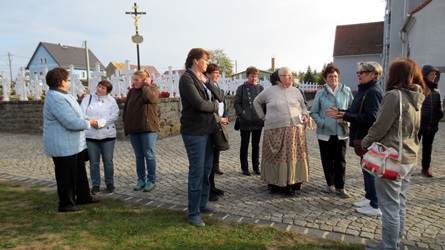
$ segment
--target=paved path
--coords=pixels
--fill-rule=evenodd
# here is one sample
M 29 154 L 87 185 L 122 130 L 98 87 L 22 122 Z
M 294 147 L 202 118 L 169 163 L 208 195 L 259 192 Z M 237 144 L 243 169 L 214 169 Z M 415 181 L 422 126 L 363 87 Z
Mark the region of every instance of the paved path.
M 369 217 L 356 213 L 352 203 L 364 195 L 362 174 L 358 164 L 358 158 L 350 148 L 347 153 L 347 164 L 346 188 L 352 196 L 348 199 L 343 199 L 334 194 L 325 194 L 321 190 L 326 186 L 321 166 L 315 131 L 307 131 L 310 171 L 310 181 L 292 197 L 276 194 L 271 194 L 264 182 L 257 176 L 248 177 L 241 174 L 238 155 L 240 144 L 239 133 L 230 128 L 231 149 L 221 153 L 221 164 L 224 175 L 216 175 L 216 184 L 218 188 L 225 190 L 226 194 L 217 201 L 209 204 L 217 211 L 213 216 L 225 220 L 273 226 L 281 229 L 313 236 L 350 242 L 368 243 L 372 249 L 372 243 L 381 240 L 381 219 Z M 156 188 L 148 193 L 132 191 L 136 181 L 133 151 L 129 140 L 117 140 L 115 152 L 115 175 L 116 193 L 112 194 L 103 193 L 99 194 L 133 201 L 151 206 L 182 210 L 186 211 L 187 199 L 187 182 L 188 162 L 181 136 L 177 135 L 158 140 L 156 150 L 158 163 Z M 408 196 L 407 220 L 404 239 L 405 249 L 429 248 L 434 249 L 445 249 L 445 169 L 441 166 L 445 161 L 444 139 L 445 135 L 445 123 L 442 123 L 434 144 L 432 168 L 435 178 L 426 178 L 420 175 L 418 169 L 413 176 Z M 0 178 L 54 186 L 55 182 L 52 159 L 42 154 L 42 135 L 0 133 Z M 105 188 L 103 183 L 101 189 Z

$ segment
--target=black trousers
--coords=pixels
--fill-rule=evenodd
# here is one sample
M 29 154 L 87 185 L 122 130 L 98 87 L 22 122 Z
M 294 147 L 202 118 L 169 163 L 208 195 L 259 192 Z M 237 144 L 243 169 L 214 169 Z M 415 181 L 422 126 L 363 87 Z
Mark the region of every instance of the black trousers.
M 255 171 L 259 171 L 259 146 L 261 135 L 262 129 L 258 129 L 260 130 L 240 130 L 241 138 L 240 159 L 241 167 L 242 171 L 248 171 L 248 148 L 250 140 L 250 135 L 252 135 L 252 160 L 253 170 Z
M 53 157 L 53 161 L 55 165 L 55 174 L 57 185 L 57 191 L 59 199 L 59 208 L 66 207 L 66 206 L 75 205 L 76 201 L 79 202 L 85 202 L 90 201 L 92 197 L 90 193 L 83 152 L 74 155 L 63 157 Z
M 219 150 L 215 148 L 214 147 L 213 156 L 213 166 L 219 165 L 220 154 L 220 150 Z
M 419 131 L 418 136 L 420 142 L 421 139 L 422 145 L 422 169 L 427 170 L 430 168 L 432 149 L 432 147 L 434 139 L 436 132 L 432 133 L 428 133 L 422 132 Z
M 215 193 L 216 188 L 214 178 L 215 175 L 214 170 L 215 166 L 217 166 L 219 165 L 220 151 L 220 150 L 214 148 L 213 155 L 213 166 L 209 176 L 210 188 L 210 193 Z
M 345 162 L 346 146 L 346 140 L 339 140 L 337 136 L 330 136 L 329 141 L 318 140 L 319 143 L 320 153 L 323 169 L 327 185 L 330 186 L 335 185 L 335 188 L 340 189 L 344 189 L 345 180 L 346 160 Z

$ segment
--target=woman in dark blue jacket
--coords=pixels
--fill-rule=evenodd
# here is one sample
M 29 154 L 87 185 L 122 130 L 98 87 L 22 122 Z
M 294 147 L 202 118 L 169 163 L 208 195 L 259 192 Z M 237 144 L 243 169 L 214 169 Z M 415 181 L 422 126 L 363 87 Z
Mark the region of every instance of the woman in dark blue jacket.
M 380 103 L 383 97 L 383 92 L 379 83 L 378 80 L 382 73 L 382 67 L 376 62 L 359 62 L 357 74 L 358 82 L 358 92 L 355 96 L 350 108 L 347 111 L 343 111 L 333 108 L 325 113 L 334 118 L 349 122 L 350 122 L 350 140 L 349 145 L 354 148 L 354 139 L 363 139 L 367 134 L 369 129 L 376 120 L 377 113 L 379 109 Z M 365 171 L 362 171 L 364 177 L 365 193 L 365 197 L 353 203 L 357 207 L 356 211 L 360 213 L 372 216 L 382 215 L 378 205 L 374 181 L 374 176 Z

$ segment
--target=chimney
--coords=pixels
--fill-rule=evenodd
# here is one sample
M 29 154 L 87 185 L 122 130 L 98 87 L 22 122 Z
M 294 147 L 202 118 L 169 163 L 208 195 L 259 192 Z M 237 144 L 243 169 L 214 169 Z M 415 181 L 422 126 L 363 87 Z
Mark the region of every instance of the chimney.
M 271 67 L 272 71 L 275 71 L 275 55 L 272 55 L 271 58 Z

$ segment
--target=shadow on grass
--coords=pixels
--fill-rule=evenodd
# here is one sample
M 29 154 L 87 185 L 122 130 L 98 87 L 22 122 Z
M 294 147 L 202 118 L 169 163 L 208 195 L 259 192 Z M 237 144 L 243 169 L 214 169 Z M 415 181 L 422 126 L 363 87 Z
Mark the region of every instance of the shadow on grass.
M 363 245 L 338 242 L 311 238 L 307 236 L 282 231 L 269 227 L 261 227 L 242 223 L 230 224 L 205 216 L 206 227 L 199 228 L 189 225 L 186 219 L 186 213 L 167 209 L 153 208 L 129 202 L 107 198 L 103 198 L 100 203 L 83 206 L 83 211 L 72 213 L 57 213 L 57 196 L 54 189 L 38 186 L 36 187 L 0 182 L 0 248 L 33 249 L 364 249 Z

